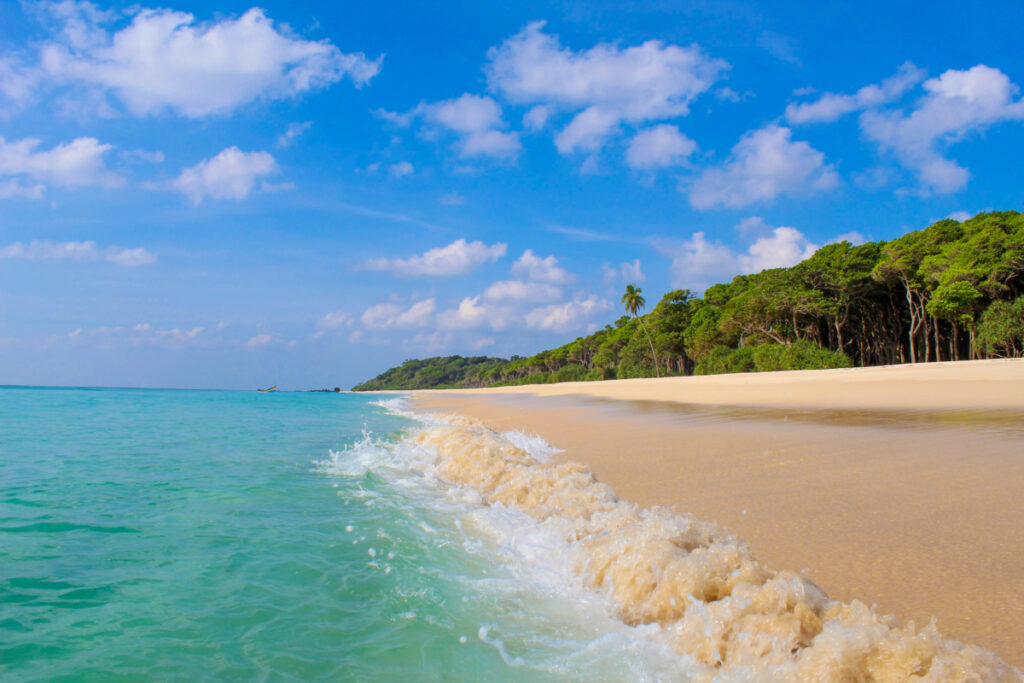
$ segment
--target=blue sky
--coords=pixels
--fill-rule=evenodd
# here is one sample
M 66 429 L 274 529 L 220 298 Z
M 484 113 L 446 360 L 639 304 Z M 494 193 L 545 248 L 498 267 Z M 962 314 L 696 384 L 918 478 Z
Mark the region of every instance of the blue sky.
M 1024 13 L 1019 2 L 959 3 L 638 2 L 494 3 L 291 3 L 148 3 L 8 2 L 0 4 L 0 383 L 249 388 L 270 383 L 292 388 L 349 386 L 409 357 L 442 354 L 524 355 L 575 338 L 619 317 L 618 295 L 626 282 L 638 282 L 652 305 L 665 291 L 684 286 L 696 291 L 737 274 L 794 263 L 831 240 L 889 239 L 947 216 L 963 218 L 985 209 L 1021 209 L 1019 162 L 1024 145 L 1024 64 L 1016 33 Z

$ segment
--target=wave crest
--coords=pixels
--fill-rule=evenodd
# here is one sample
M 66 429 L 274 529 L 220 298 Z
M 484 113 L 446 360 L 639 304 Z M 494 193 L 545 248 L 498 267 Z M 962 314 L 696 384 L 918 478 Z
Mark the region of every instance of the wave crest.
M 1024 681 L 1020 673 L 983 648 L 942 639 L 933 623 L 923 628 L 878 614 L 859 601 L 844 603 L 831 600 L 818 586 L 796 573 L 772 570 L 754 558 L 745 543 L 714 524 L 662 508 L 644 509 L 617 498 L 610 487 L 598 481 L 590 470 L 576 462 L 543 462 L 478 421 L 454 416 L 443 421 L 434 420 L 409 438 L 420 448 L 434 455 L 431 473 L 451 483 L 474 490 L 485 504 L 514 507 L 541 523 L 559 529 L 569 547 L 570 569 L 587 586 L 610 597 L 618 618 L 630 625 L 660 624 L 675 651 L 697 662 L 709 678 L 724 675 L 729 679 L 832 681 L 863 680 L 894 681 L 912 678 L 933 681 L 967 680 Z

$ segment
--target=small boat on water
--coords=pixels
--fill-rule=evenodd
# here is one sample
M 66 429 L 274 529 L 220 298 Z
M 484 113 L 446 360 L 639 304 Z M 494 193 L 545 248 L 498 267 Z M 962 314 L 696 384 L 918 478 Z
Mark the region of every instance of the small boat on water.
M 272 387 L 264 389 L 258 389 L 258 392 L 261 393 L 275 392 L 278 390 L 277 389 L 276 385 L 272 386 Z

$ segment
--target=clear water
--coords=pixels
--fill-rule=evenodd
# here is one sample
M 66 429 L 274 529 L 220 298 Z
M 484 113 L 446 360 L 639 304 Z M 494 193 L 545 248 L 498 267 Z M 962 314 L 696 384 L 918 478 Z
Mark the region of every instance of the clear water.
M 679 661 L 644 633 L 613 620 L 601 598 L 579 592 L 559 569 L 558 545 L 514 512 L 481 507 L 467 494 L 425 479 L 408 467 L 401 434 L 415 425 L 358 395 L 86 389 L 0 388 L 0 676 L 4 681 L 186 679 L 309 680 L 580 680 L 665 679 Z

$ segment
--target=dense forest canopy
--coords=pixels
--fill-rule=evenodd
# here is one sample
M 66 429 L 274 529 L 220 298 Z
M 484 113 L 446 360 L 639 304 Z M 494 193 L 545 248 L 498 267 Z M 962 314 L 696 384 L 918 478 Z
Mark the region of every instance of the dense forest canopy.
M 469 387 L 673 375 L 862 366 L 997 357 L 1020 357 L 1024 352 L 1024 216 L 1016 211 L 982 213 L 962 223 L 949 218 L 891 241 L 853 245 L 846 241 L 827 245 L 798 265 L 739 276 L 708 288 L 701 299 L 685 289 L 668 292 L 647 315 L 625 316 L 588 336 L 526 358 L 447 357 L 412 360 L 354 388 L 358 390 Z

